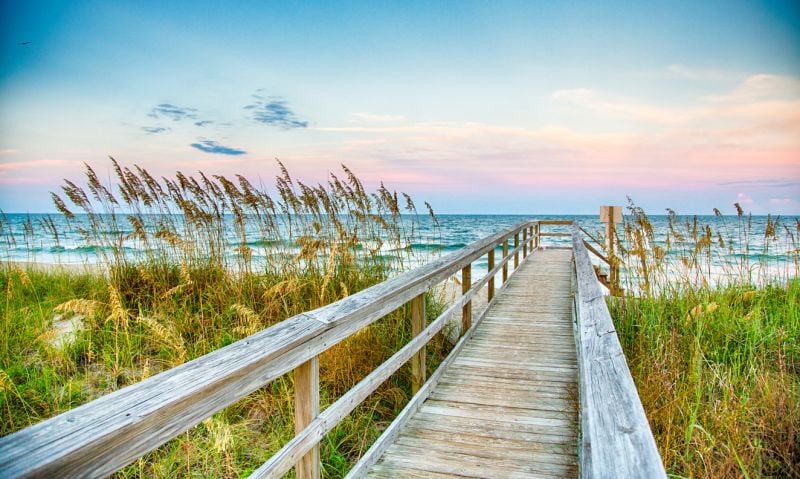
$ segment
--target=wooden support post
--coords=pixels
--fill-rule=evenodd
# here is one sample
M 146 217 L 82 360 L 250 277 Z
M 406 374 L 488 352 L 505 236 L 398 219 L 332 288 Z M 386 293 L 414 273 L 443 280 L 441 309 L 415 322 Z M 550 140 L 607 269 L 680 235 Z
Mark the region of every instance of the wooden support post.
M 616 242 L 616 228 L 615 224 L 622 221 L 622 206 L 601 206 L 600 217 L 601 221 L 606 223 L 606 251 L 609 263 L 609 275 L 610 291 L 612 295 L 618 296 L 622 293 L 619 282 L 619 260 L 616 256 L 615 252 Z
M 523 228 L 523 258 L 527 257 L 528 249 L 528 227 Z
M 471 327 L 472 319 L 472 304 L 470 300 L 463 306 L 462 315 L 462 336 Z M 471 289 L 471 264 L 469 264 L 462 269 L 462 293 L 465 294 Z
M 541 224 L 537 223 L 534 228 L 534 249 L 538 249 L 540 245 L 540 225 Z
M 294 371 L 295 395 L 295 434 L 301 433 L 319 413 L 319 360 L 316 356 L 298 367 Z M 301 479 L 320 479 L 320 455 L 318 444 L 296 463 L 296 478 Z
M 491 301 L 493 299 L 495 291 L 495 274 L 492 273 L 488 281 L 488 301 Z M 492 271 L 495 266 L 495 249 L 496 245 L 493 245 L 488 254 L 488 271 Z
M 508 278 L 508 262 L 504 262 L 502 270 L 502 284 L 505 284 Z M 508 255 L 508 239 L 504 239 L 502 249 L 503 259 L 505 260 Z
M 517 249 L 519 245 L 519 234 L 517 231 L 514 236 L 514 251 L 515 249 L 514 258 L 514 269 L 516 270 L 519 266 L 519 252 Z
M 420 389 L 426 380 L 426 348 L 424 345 L 411 359 L 412 381 L 412 394 L 416 394 Z M 410 305 L 412 338 L 420 334 L 426 326 L 425 297 L 424 293 L 411 300 Z

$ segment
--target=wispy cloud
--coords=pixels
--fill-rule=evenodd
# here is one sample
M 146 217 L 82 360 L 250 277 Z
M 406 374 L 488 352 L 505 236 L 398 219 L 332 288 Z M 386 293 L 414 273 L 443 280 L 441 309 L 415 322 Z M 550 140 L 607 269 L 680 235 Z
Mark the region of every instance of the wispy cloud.
M 406 117 L 402 115 L 380 114 L 363 113 L 352 113 L 353 122 L 362 123 L 378 123 L 397 122 L 402 121 L 406 119 Z
M 252 119 L 259 123 L 275 126 L 284 129 L 299 129 L 308 127 L 308 121 L 300 120 L 294 112 L 289 107 L 286 100 L 279 96 L 264 97 L 258 94 L 252 95 L 254 101 L 244 107 L 246 110 L 252 110 Z
M 728 72 L 721 70 L 702 68 L 692 67 L 680 64 L 672 64 L 667 67 L 668 72 L 674 77 L 681 78 L 688 80 L 707 81 L 724 80 L 732 77 L 733 73 Z
M 194 125 L 199 127 L 203 127 L 214 123 L 214 121 L 210 120 L 201 120 L 195 122 Z
M 800 186 L 800 181 L 790 181 L 778 179 L 762 179 L 758 180 L 750 180 L 730 181 L 718 183 L 718 186 L 735 187 L 745 186 L 762 187 L 775 187 L 780 188 Z
M 159 119 L 166 118 L 175 121 L 179 121 L 185 119 L 195 119 L 197 110 L 193 108 L 185 107 L 180 107 L 170 103 L 161 103 L 152 109 L 148 116 L 155 119 Z
M 246 154 L 246 151 L 239 149 L 221 145 L 217 142 L 212 140 L 201 140 L 196 143 L 192 143 L 190 146 L 203 152 L 214 154 L 229 155 L 233 156 Z
M 679 109 L 662 107 L 638 103 L 634 101 L 610 98 L 591 89 L 579 88 L 573 89 L 556 90 L 551 96 L 552 99 L 559 102 L 572 104 L 579 107 L 588 109 L 609 117 L 659 123 L 678 123 L 694 112 Z
M 148 134 L 156 134 L 165 132 L 170 130 L 170 128 L 164 127 L 141 127 L 141 130 Z

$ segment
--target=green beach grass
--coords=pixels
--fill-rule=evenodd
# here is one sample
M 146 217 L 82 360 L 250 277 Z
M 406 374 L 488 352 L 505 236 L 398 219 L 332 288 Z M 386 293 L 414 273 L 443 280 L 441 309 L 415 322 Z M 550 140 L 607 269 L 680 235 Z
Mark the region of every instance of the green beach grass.
M 642 210 L 631 204 L 621 237 L 623 263 L 633 266 L 627 277 L 627 295 L 607 300 L 626 357 L 668 472 L 675 477 L 718 478 L 800 477 L 800 280 L 797 276 L 799 223 L 770 218 L 763 231 L 753 231 L 752 221 L 736 204 L 739 218 L 717 230 L 693 217 L 680 219 L 672 212 L 667 235 L 657 239 L 650 221 Z M 764 239 L 761 246 L 746 244 L 753 235 Z M 735 241 L 739 250 L 753 253 L 745 256 L 733 254 Z

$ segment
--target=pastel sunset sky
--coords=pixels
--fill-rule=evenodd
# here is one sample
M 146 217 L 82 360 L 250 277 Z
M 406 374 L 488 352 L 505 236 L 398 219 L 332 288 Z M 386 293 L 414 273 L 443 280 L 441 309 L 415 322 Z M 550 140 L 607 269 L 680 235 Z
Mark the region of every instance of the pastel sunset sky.
M 63 177 L 80 181 L 83 161 L 108 176 L 108 154 L 127 165 L 138 164 L 162 176 L 180 171 L 243 175 L 269 185 L 277 171 L 274 158 L 282 159 L 294 176 L 309 182 L 322 181 L 343 162 L 371 186 L 379 181 L 432 203 L 439 213 L 597 213 L 599 204 L 624 204 L 627 195 L 656 215 L 671 207 L 682 213 L 710 213 L 715 206 L 730 214 L 735 201 L 754 213 L 800 214 L 800 2 L 615 2 L 431 2 L 423 1 L 307 2 L 3 1 L 0 34 L 0 208 L 7 212 L 53 212 L 47 191 L 57 191 Z

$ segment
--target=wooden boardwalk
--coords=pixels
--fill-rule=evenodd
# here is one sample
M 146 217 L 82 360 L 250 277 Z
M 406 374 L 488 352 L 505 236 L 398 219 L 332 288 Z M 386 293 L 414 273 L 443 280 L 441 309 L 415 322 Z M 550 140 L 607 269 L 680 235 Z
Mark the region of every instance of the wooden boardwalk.
M 576 477 L 578 473 L 578 368 L 573 323 L 572 272 L 572 251 L 560 249 L 539 250 L 521 266 L 454 361 L 448 367 L 428 398 L 400 432 L 397 438 L 370 471 L 368 477 L 382 478 L 395 477 L 479 477 L 483 478 L 540 477 Z

